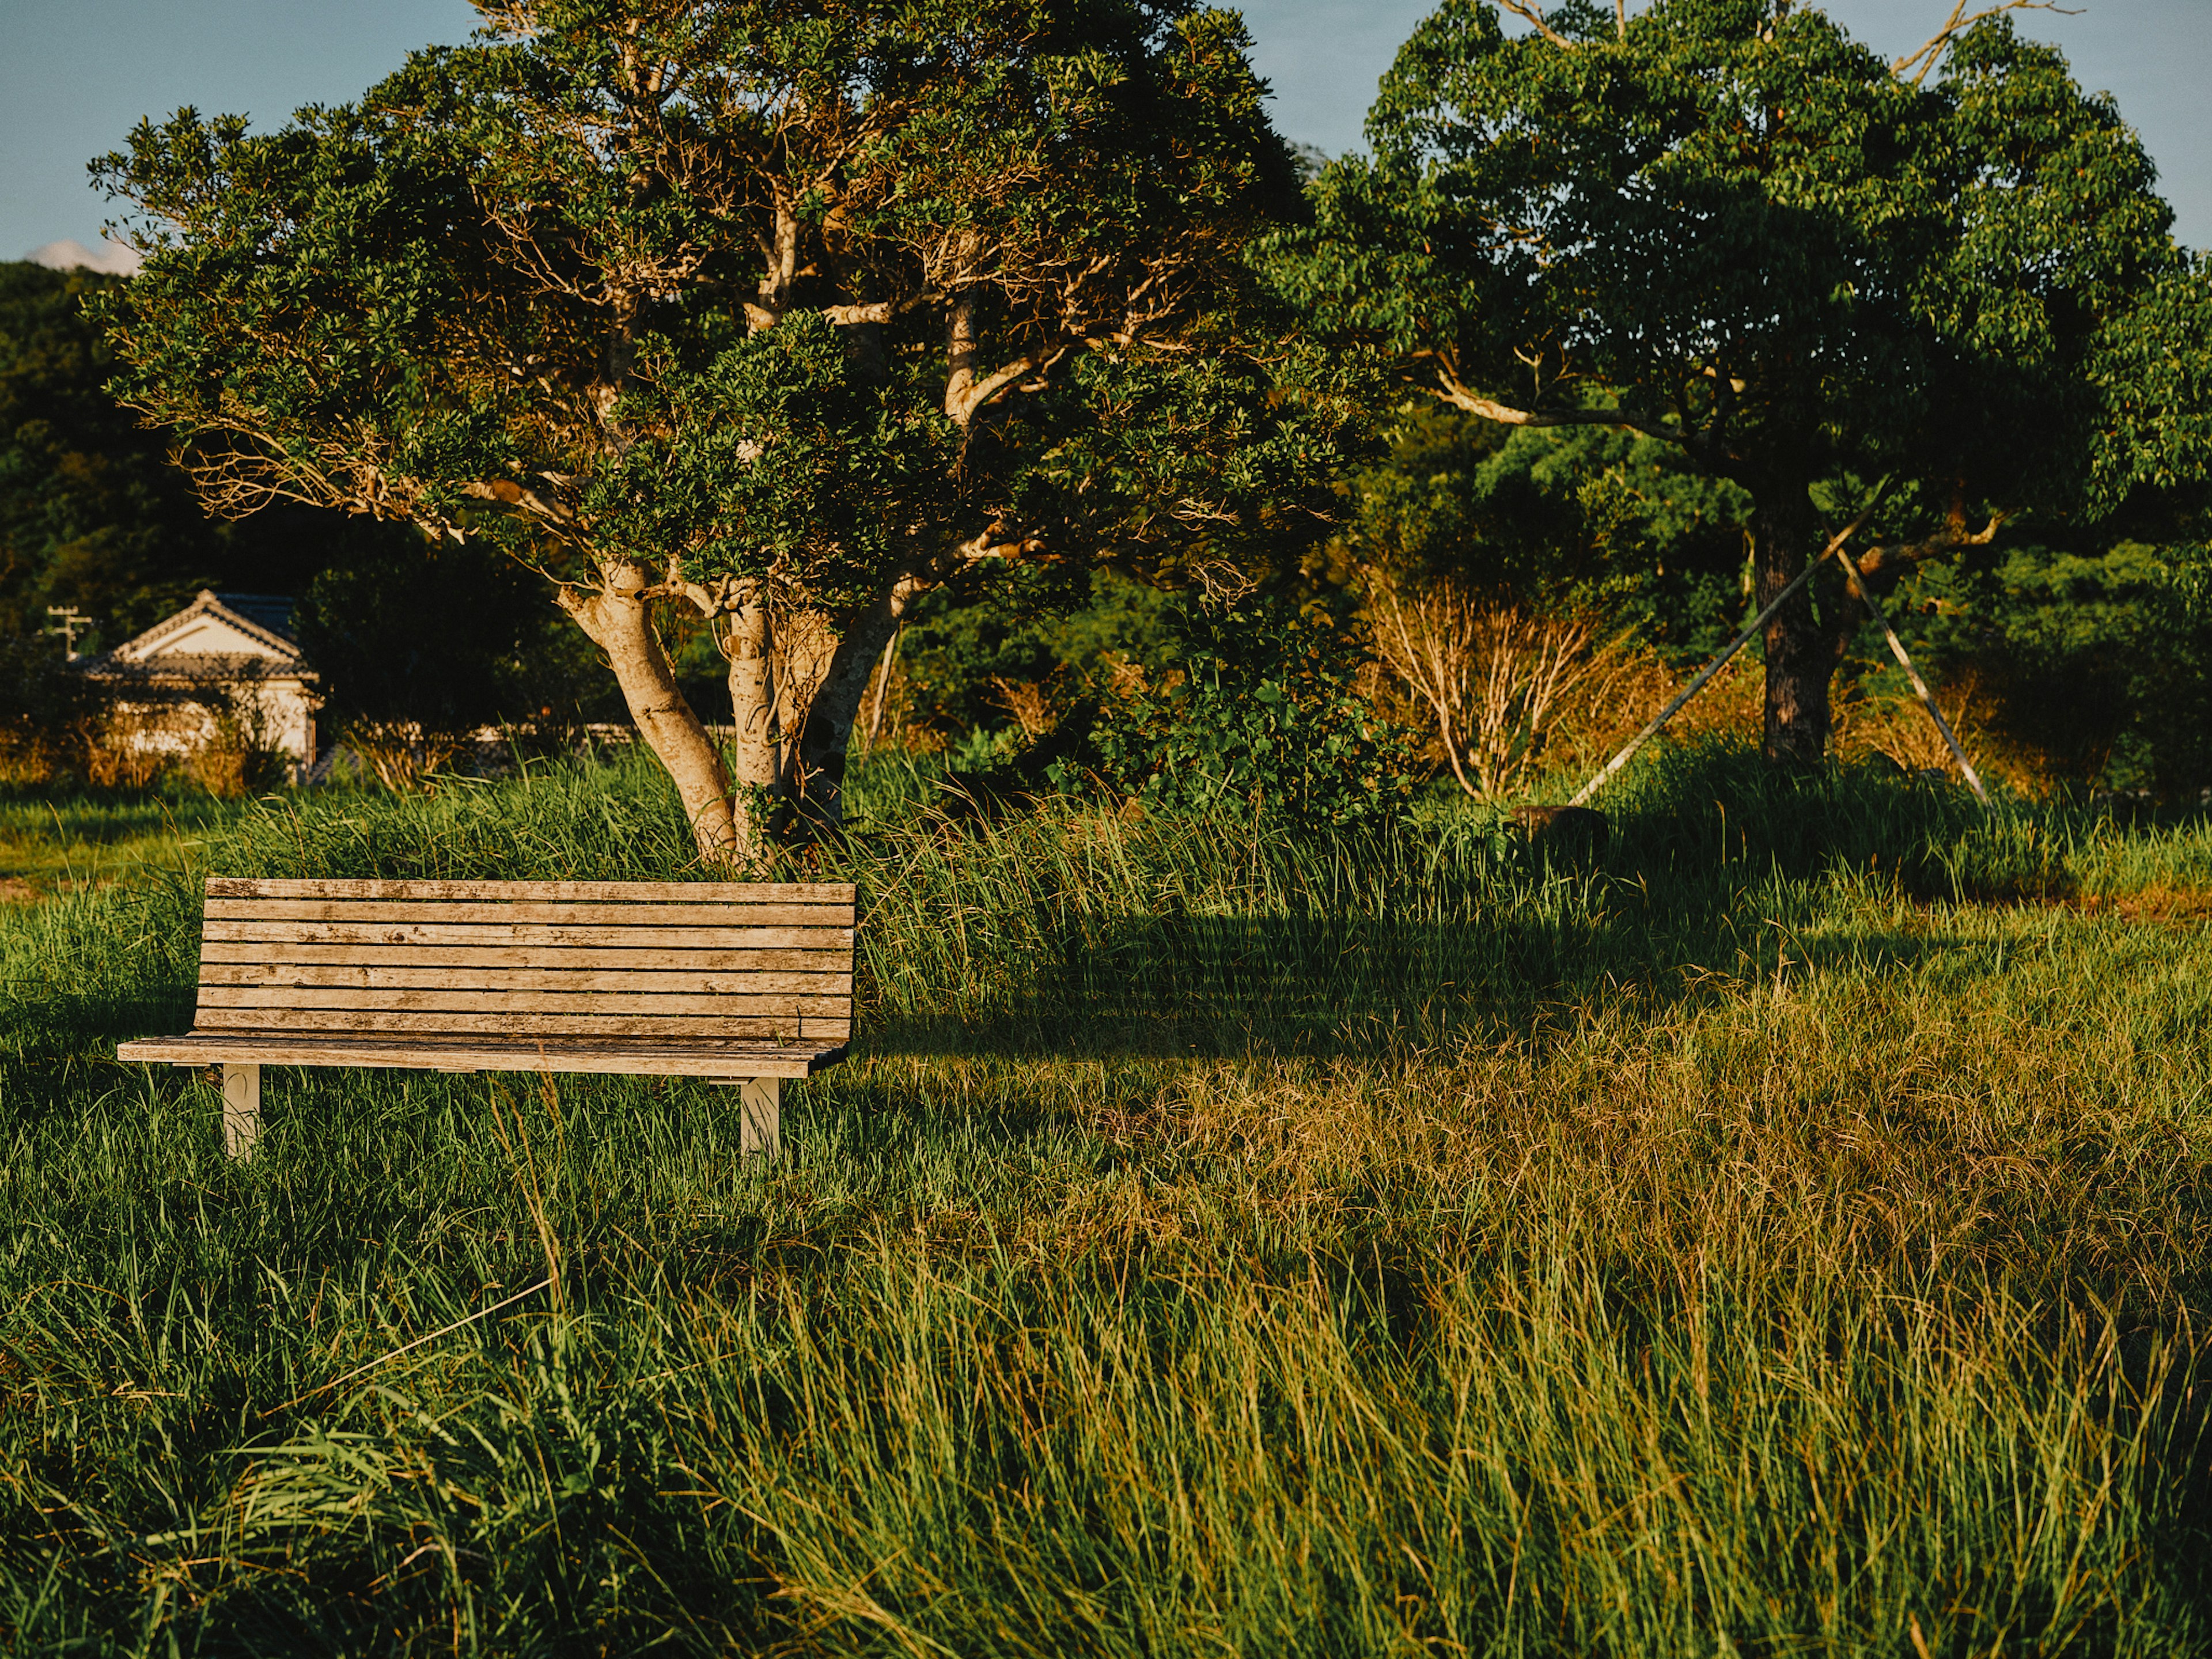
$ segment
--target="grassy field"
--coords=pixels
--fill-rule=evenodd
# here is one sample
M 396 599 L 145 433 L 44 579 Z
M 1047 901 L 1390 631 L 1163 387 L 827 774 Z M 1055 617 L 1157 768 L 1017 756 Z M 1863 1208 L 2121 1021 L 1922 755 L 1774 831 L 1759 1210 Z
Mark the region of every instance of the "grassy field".
M 199 872 L 667 877 L 686 861 L 670 798 L 637 767 L 556 768 L 419 800 L 337 794 L 247 809 L 118 880 L 12 909 L 0 932 L 0 1647 L 11 1653 L 1754 1654 L 2199 1654 L 2212 1650 L 2212 830 L 1972 801 L 1862 772 L 1780 784 L 1737 753 L 1679 750 L 1625 782 L 1601 858 L 1531 849 L 1477 815 L 1340 847 L 1290 843 L 1252 823 L 1159 823 L 1066 805 L 950 830 L 927 822 L 921 781 L 889 763 L 862 781 L 866 831 L 826 866 L 862 884 L 864 1018 L 853 1062 L 787 1091 L 785 1160 L 744 1167 L 726 1093 L 685 1082 L 270 1070 L 262 1156 L 241 1168 L 220 1156 L 214 1091 L 185 1073 L 118 1066 L 113 1041 L 187 1023 Z
M 0 904 L 33 903 L 50 896 L 133 877 L 149 864 L 163 871 L 180 871 L 204 860 L 203 844 L 240 810 L 194 789 L 117 796 L 16 791 L 0 785 Z

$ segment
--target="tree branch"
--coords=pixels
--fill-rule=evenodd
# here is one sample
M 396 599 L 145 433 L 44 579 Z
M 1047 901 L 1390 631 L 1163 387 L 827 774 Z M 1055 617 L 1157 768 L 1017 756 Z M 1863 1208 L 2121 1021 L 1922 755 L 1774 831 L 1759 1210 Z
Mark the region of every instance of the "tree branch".
M 1544 38 L 1560 47 L 1571 49 L 1574 44 L 1552 28 L 1540 8 L 1530 0 L 1498 0 L 1500 5 L 1532 25 Z
M 1993 540 L 2008 515 L 2001 512 L 1993 514 L 1985 526 L 1978 532 L 1967 531 L 1962 519 L 1955 515 L 1942 532 L 1917 541 L 1872 548 L 1856 561 L 1856 568 L 1863 576 L 1870 577 L 1967 548 L 1985 545 Z
M 1463 410 L 1502 424 L 1537 428 L 1596 425 L 1626 428 L 1687 448 L 1690 441 L 1681 432 L 1620 408 L 1599 410 L 1575 409 L 1522 410 L 1478 393 L 1461 382 L 1447 364 L 1438 362 L 1437 371 L 1439 385 L 1419 389 Z
M 1893 75 L 1902 76 L 1916 64 L 1920 65 L 1911 79 L 1914 87 L 1921 86 L 1957 35 L 1989 17 L 2021 9 L 2044 9 L 2067 15 L 2080 15 L 2079 9 L 2069 9 L 2055 3 L 2055 0 L 2003 0 L 1968 15 L 1968 0 L 1957 0 L 1947 21 L 1917 52 L 1897 59 L 1891 66 Z

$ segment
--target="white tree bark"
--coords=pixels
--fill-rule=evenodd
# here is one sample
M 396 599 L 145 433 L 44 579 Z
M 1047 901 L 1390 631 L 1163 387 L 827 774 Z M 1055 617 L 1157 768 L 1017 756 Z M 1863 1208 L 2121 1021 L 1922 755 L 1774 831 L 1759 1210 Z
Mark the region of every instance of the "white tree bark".
M 652 624 L 645 576 L 633 566 L 620 564 L 607 569 L 605 586 L 596 591 L 564 587 L 558 592 L 559 603 L 607 656 L 638 732 L 670 774 L 691 825 L 701 856 L 709 863 L 753 862 L 762 854 L 759 829 L 749 811 L 740 825 L 722 757 L 678 686 L 670 664 Z

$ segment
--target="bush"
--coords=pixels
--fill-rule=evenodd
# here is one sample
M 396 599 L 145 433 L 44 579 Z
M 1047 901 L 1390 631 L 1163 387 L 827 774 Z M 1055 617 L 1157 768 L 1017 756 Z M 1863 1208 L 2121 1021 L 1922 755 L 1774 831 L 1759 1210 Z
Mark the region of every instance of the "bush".
M 36 635 L 0 635 L 0 781 L 40 783 L 82 775 L 101 726 L 100 701 L 94 689 L 64 660 L 53 641 Z
M 1101 778 L 1152 809 L 1173 812 L 1217 812 L 1228 805 L 1306 829 L 1345 829 L 1384 823 L 1401 816 L 1420 781 L 1415 745 L 1407 733 L 1382 721 L 1358 683 L 1364 663 L 1343 623 L 1320 606 L 1296 607 L 1283 600 L 1249 602 L 1240 607 L 1191 599 L 1186 620 L 1194 648 L 1188 668 L 1178 678 L 1139 686 L 1103 710 L 1091 734 Z

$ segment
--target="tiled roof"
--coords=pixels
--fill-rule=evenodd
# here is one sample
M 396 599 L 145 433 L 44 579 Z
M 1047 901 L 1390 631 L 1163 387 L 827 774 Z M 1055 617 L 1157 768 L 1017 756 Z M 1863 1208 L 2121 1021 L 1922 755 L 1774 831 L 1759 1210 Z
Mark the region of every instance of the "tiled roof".
M 301 654 L 290 631 L 294 601 L 283 596 L 227 594 L 202 590 L 191 605 L 118 647 L 99 660 L 101 668 L 118 670 L 159 657 L 216 653 L 178 652 L 191 635 L 228 629 L 234 637 L 262 648 L 268 657 L 297 665 Z

